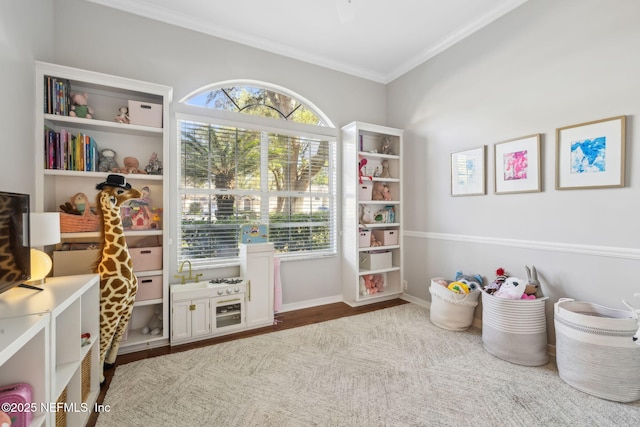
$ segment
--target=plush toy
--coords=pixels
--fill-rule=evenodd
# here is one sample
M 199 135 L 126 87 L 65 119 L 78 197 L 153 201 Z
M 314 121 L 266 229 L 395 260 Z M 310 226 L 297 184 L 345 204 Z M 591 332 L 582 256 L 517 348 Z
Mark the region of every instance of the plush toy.
M 364 205 L 362 208 L 361 222 L 364 224 L 369 224 L 374 222 L 374 218 L 372 209 L 367 205 Z
M 389 185 L 384 184 L 382 190 L 382 200 L 389 201 L 392 199 L 392 198 Z
M 496 279 L 482 289 L 489 294 L 493 294 L 500 289 L 501 285 L 504 283 L 508 276 L 505 271 L 502 267 L 501 267 L 496 270 Z
M 375 235 L 372 232 L 371 234 L 370 243 L 370 247 L 377 247 L 382 246 L 382 242 L 376 239 Z
M 383 183 L 379 182 L 375 182 L 373 185 L 372 192 L 372 200 L 384 200 L 384 195 L 383 193 L 384 187 Z
M 128 112 L 128 107 L 124 106 L 123 106 L 118 109 L 118 114 L 114 120 L 120 123 L 127 124 L 131 123 L 130 122 Z
M 447 288 L 455 293 L 462 294 L 468 294 L 469 292 L 469 287 L 464 283 L 460 281 L 455 281 L 450 283 L 447 287 Z
M 116 152 L 110 149 L 103 149 L 100 154 L 98 166 L 98 170 L 101 172 L 114 172 L 120 170 L 115 159 Z
M 377 293 L 383 291 L 384 283 L 384 279 L 383 275 L 379 274 L 368 274 L 366 275 L 360 276 L 360 289 L 361 295 L 368 295 Z
M 146 173 L 152 175 L 161 175 L 162 173 L 162 163 L 158 158 L 157 152 L 153 152 L 149 160 L 148 164 L 145 168 Z
M 507 299 L 522 299 L 526 285 L 526 281 L 512 276 L 513 277 L 508 277 L 500 287 L 494 294 L 494 296 Z
M 528 278 L 525 290 L 525 295 L 532 295 L 535 297 L 543 297 L 542 293 L 540 283 L 537 276 L 537 272 L 535 266 L 530 267 L 525 266 Z
M 81 93 L 71 93 L 70 98 L 72 102 L 71 110 L 69 113 L 70 116 L 91 119 L 94 112 L 92 108 L 87 105 L 88 101 L 88 94 L 85 92 Z
M 163 319 L 162 312 L 160 308 L 155 308 L 154 313 L 148 325 L 142 329 L 142 333 L 145 334 L 158 335 L 162 332 L 163 326 Z
M 469 291 L 478 291 L 481 289 L 484 282 L 483 278 L 479 274 L 471 275 L 466 275 L 461 271 L 457 271 L 455 277 L 455 281 L 462 282 L 468 287 Z
M 123 159 L 124 166 L 119 170 L 120 173 L 131 174 L 129 173 L 138 174 L 146 174 L 145 170 L 139 168 L 140 164 L 137 158 L 129 156 Z
M 382 140 L 381 147 L 381 151 L 379 151 L 383 154 L 391 154 L 391 138 L 387 136 L 384 136 Z
M 389 162 L 386 160 L 381 161 L 382 171 L 380 175 L 381 178 L 391 178 L 391 176 L 389 170 Z

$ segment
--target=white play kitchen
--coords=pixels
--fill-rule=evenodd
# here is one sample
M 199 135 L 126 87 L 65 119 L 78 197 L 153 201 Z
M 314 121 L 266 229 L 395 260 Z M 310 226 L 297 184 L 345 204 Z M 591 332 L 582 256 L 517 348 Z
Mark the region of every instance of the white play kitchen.
M 240 244 L 240 255 L 241 261 L 239 277 L 219 278 L 200 281 L 192 275 L 190 263 L 186 261 L 182 266 L 181 283 L 170 285 L 170 345 L 177 345 L 253 328 L 271 325 L 274 320 L 274 243 Z

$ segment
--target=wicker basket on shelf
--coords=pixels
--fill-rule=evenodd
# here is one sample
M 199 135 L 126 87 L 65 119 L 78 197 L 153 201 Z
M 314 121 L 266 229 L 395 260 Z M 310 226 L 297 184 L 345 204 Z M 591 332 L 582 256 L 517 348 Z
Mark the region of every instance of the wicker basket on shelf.
M 60 395 L 57 400 L 55 421 L 55 427 L 65 427 L 67 424 L 67 420 L 66 413 L 64 409 L 57 409 L 61 405 L 67 402 L 67 388 L 65 388 Z
M 82 215 L 69 214 L 64 212 L 60 212 L 60 230 L 62 233 L 85 232 L 94 232 L 100 230 L 100 219 L 98 215 L 92 213 L 90 209 L 85 209 Z
M 83 403 L 87 402 L 91 387 L 91 350 L 85 356 L 82 361 L 81 366 L 81 397 Z

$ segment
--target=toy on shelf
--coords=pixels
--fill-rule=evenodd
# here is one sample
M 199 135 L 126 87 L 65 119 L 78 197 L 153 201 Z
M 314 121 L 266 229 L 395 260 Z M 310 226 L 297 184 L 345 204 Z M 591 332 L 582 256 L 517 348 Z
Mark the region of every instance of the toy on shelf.
M 88 93 L 84 92 L 82 93 L 71 93 L 70 98 L 72 102 L 71 109 L 69 113 L 70 116 L 75 117 L 91 119 L 94 112 L 92 108 L 88 106 Z
M 127 174 L 148 174 L 144 169 L 140 169 L 140 164 L 137 158 L 130 156 L 128 156 L 123 159 L 124 166 L 117 172 Z
M 381 274 L 367 274 L 360 277 L 360 289 L 361 295 L 369 295 L 378 293 L 383 292 L 384 286 L 384 276 Z
M 156 152 L 153 152 L 150 157 L 148 164 L 145 168 L 146 173 L 152 175 L 161 175 L 163 170 L 162 163 L 162 161 L 158 159 L 158 156 Z
M 162 332 L 163 326 L 163 318 L 161 309 L 157 306 L 154 310 L 154 313 L 148 325 L 142 329 L 142 333 L 145 334 L 158 335 Z
M 383 160 L 381 163 L 382 171 L 380 175 L 381 178 L 391 178 L 391 176 L 389 170 L 389 163 L 387 160 Z
M 98 168 L 99 172 L 111 172 L 119 170 L 119 167 L 115 159 L 116 154 L 114 150 L 108 149 L 103 149 L 100 153 Z
M 118 109 L 118 114 L 114 120 L 120 123 L 127 124 L 131 123 L 130 122 L 128 111 L 129 113 L 129 111 L 127 106 L 123 106 Z
M 141 189 L 142 197 L 138 199 L 132 199 L 126 205 L 121 207 L 121 213 L 122 223 L 125 230 L 137 230 L 160 229 L 161 215 L 161 210 L 157 208 L 152 208 L 152 200 L 150 196 L 151 191 L 147 185 Z

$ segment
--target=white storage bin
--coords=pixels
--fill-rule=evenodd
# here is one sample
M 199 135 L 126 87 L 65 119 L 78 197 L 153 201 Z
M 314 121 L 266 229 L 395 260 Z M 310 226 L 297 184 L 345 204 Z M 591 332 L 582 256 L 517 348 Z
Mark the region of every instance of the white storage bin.
M 373 234 L 376 239 L 381 242 L 383 246 L 398 245 L 398 230 L 373 230 Z
M 371 241 L 371 231 L 369 230 L 360 230 L 359 233 L 359 247 L 363 248 L 366 247 L 370 247 Z
M 430 310 L 430 319 L 433 324 L 443 329 L 454 331 L 463 331 L 469 328 L 473 321 L 476 306 L 478 305 L 480 291 L 473 291 L 468 294 L 458 294 L 437 283 L 436 280 L 446 280 L 441 278 L 432 278 L 429 290 L 432 296 Z
M 161 128 L 162 126 L 162 105 L 151 103 L 128 100 L 129 118 L 130 124 L 140 125 Z
M 621 402 L 630 402 L 640 399 L 640 347 L 632 339 L 638 328 L 637 322 L 630 311 L 616 310 L 585 302 L 577 302 L 572 299 L 560 299 L 554 306 L 554 320 L 556 335 L 556 359 L 560 378 L 568 384 L 581 391 L 604 399 Z
M 372 195 L 373 183 L 369 181 L 364 181 L 360 184 L 358 184 L 358 200 L 361 201 L 368 201 L 372 200 Z
M 392 267 L 392 254 L 389 250 L 384 252 L 378 252 L 364 253 L 360 254 L 360 268 L 367 270 L 374 270 L 387 269 Z
M 545 304 L 548 297 L 544 297 L 533 300 L 520 299 L 514 300 L 497 297 L 482 291 L 482 302 L 483 306 L 482 321 L 482 335 L 483 345 L 486 351 L 499 358 L 513 363 L 528 366 L 539 366 L 548 363 Z

